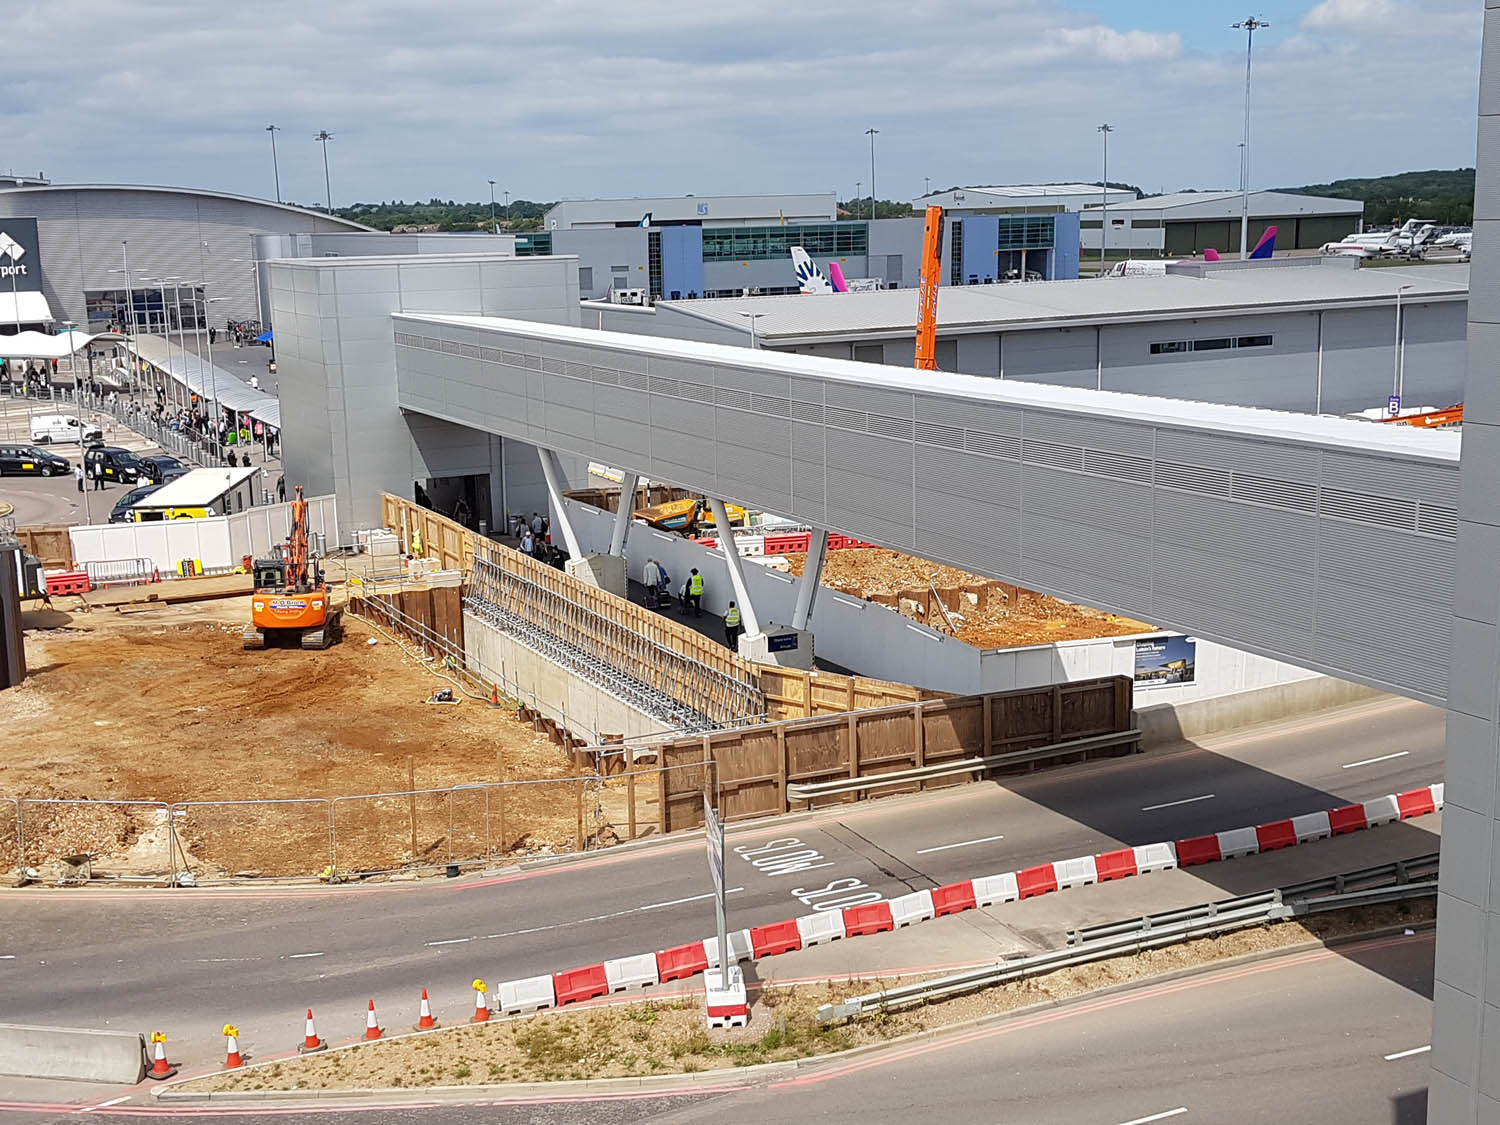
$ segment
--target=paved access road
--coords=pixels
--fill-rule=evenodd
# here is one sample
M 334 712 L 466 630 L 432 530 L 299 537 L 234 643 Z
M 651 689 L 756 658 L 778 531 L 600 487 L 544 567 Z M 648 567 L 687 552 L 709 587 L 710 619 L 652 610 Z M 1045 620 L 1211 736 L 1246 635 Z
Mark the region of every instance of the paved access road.
M 256 1030 L 249 1044 L 262 1056 L 283 1050 L 300 1035 L 300 1014 L 309 1003 L 323 1013 L 322 1033 L 335 1040 L 357 1035 L 366 998 L 376 997 L 388 1026 L 409 1025 L 422 986 L 447 1017 L 471 1007 L 470 978 L 511 979 L 678 944 L 712 932 L 713 918 L 701 838 L 605 853 L 572 866 L 451 882 L 319 890 L 9 891 L 0 895 L 8 923 L 0 937 L 0 992 L 10 1021 L 171 1031 L 176 1055 L 195 1068 L 211 1062 L 223 1046 L 217 1030 L 226 1019 Z M 1069 856 L 1267 821 L 1424 784 L 1441 778 L 1442 714 L 1416 703 L 1388 701 L 1309 722 L 1172 752 L 1068 767 L 997 785 L 969 786 L 923 797 L 878 801 L 789 824 L 732 831 L 727 876 L 732 927 L 779 921 L 855 894 L 886 896 Z M 1240 861 L 1193 870 L 1230 894 L 1259 889 L 1267 869 Z M 1432 850 L 1432 836 L 1409 824 L 1369 832 L 1367 840 L 1410 842 L 1411 854 Z M 756 866 L 770 841 L 800 841 L 796 863 Z M 987 912 L 973 912 L 977 956 L 997 955 Z M 1136 894 L 1130 881 L 1066 894 Z M 1324 846 L 1365 847 L 1357 835 Z M 849 942 L 846 955 L 854 965 L 860 946 Z

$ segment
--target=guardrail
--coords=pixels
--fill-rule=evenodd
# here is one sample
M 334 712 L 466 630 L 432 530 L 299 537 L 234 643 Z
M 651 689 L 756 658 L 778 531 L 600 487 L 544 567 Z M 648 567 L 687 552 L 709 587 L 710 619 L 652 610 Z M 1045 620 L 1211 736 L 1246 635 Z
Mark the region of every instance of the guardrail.
M 861 777 L 814 783 L 794 783 L 787 786 L 788 801 L 803 801 L 890 786 L 902 785 L 917 781 L 1020 765 L 1029 765 L 1095 750 L 1140 743 L 1141 731 L 1133 730 L 1108 733 L 1032 749 L 942 763 L 917 768 Z
M 1392 881 L 1391 885 L 1288 901 L 1286 890 L 1274 890 L 1070 932 L 1068 947 L 910 985 L 888 989 L 820 1006 L 816 1017 L 821 1024 L 839 1023 L 871 1010 L 888 1011 L 909 1007 L 1096 961 L 1309 914 L 1433 896 L 1437 894 L 1437 879 L 1418 882 Z M 1391 875 L 1391 879 L 1407 879 L 1409 869 Z M 1368 875 L 1371 869 L 1352 873 L 1353 877 Z
M 114 586 L 148 585 L 161 579 L 158 569 L 149 558 L 138 558 L 85 561 L 82 566 L 89 578 L 90 586 L 96 589 Z

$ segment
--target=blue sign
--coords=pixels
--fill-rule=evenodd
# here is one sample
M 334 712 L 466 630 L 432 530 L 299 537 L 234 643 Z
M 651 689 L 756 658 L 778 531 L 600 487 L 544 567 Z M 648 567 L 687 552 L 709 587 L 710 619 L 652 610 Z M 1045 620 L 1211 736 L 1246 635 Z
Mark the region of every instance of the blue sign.
M 699 203 L 697 206 L 697 213 L 705 216 L 709 214 L 709 205 L 706 203 Z
M 799 639 L 796 631 L 786 633 L 768 635 L 768 651 L 775 652 L 796 650 L 799 646 Z
M 1395 418 L 1401 414 L 1401 397 L 1398 395 L 1390 395 L 1388 401 L 1388 415 Z

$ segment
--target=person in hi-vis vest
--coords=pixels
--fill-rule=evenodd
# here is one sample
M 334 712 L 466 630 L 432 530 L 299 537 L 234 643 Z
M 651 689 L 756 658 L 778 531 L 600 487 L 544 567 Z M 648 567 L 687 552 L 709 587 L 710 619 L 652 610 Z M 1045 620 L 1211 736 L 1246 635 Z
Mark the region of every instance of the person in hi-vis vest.
M 737 651 L 737 640 L 742 631 L 741 620 L 741 612 L 732 599 L 729 603 L 723 620 L 726 646 L 733 650 Z
M 686 584 L 685 591 L 685 602 L 692 607 L 695 617 L 702 617 L 701 599 L 704 591 L 704 579 L 697 569 L 693 568 Z

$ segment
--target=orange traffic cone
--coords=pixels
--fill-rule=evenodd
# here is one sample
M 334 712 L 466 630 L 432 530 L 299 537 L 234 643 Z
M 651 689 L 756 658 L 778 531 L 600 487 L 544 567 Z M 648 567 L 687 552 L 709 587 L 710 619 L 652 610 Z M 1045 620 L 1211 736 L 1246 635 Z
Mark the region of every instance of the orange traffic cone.
M 151 1040 L 153 1047 L 153 1064 L 146 1076 L 153 1080 L 162 1080 L 170 1077 L 178 1073 L 178 1068 L 167 1061 L 165 1050 L 166 1035 L 158 1031 L 152 1033 Z
M 472 1023 L 488 1022 L 490 1018 L 490 1013 L 487 1001 L 485 982 L 481 979 L 476 979 L 471 983 L 476 995 L 475 1004 L 475 1013 L 471 1019 Z
M 237 1039 L 239 1034 L 238 1028 L 231 1024 L 225 1024 L 222 1032 L 226 1037 L 226 1058 L 225 1069 L 241 1068 L 244 1064 L 244 1060 L 239 1048 Z
M 379 1040 L 382 1035 L 382 1030 L 378 1025 L 373 999 L 370 998 L 367 1013 L 367 1025 L 364 1037 L 366 1041 Z
M 308 1053 L 320 1051 L 326 1049 L 326 1043 L 317 1036 L 312 1009 L 308 1008 L 306 1017 L 304 1042 L 298 1046 L 299 1053 Z
M 432 1015 L 427 991 L 425 986 L 422 990 L 419 1022 L 415 1026 L 415 1030 L 424 1030 L 437 1027 L 438 1023 Z
M 490 701 L 492 705 L 497 707 L 501 706 L 501 701 L 498 689 L 498 685 L 492 685 L 491 697 Z

